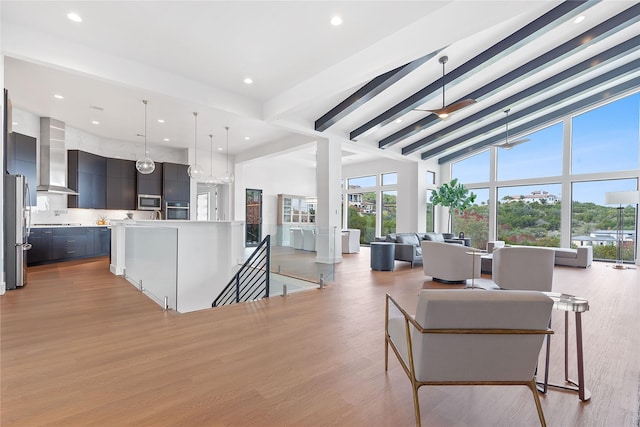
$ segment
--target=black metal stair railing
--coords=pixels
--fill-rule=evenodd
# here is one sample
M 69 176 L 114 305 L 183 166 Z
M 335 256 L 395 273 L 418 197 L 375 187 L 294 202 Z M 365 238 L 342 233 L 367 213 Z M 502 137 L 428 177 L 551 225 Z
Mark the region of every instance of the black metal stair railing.
M 211 307 L 217 307 L 236 303 L 249 301 L 269 297 L 270 263 L 270 235 L 267 235 L 257 247 L 251 255 L 213 302 Z

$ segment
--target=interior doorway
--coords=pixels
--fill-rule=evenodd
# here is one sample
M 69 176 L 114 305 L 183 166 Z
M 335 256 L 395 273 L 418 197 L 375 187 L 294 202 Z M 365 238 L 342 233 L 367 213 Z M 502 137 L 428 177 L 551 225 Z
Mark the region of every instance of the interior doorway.
M 246 211 L 245 219 L 246 217 L 245 246 L 248 247 L 255 247 L 261 242 L 262 238 L 262 190 L 258 189 L 246 189 L 245 203 Z

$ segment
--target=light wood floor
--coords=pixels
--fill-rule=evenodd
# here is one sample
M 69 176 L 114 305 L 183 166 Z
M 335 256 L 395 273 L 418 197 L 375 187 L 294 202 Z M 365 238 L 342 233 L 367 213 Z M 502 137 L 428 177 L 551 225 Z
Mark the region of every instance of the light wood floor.
M 349 254 L 337 268 L 335 282 L 325 288 L 241 305 L 184 314 L 165 312 L 123 279 L 109 274 L 107 258 L 30 268 L 29 285 L 1 296 L 1 426 L 413 426 L 414 420 L 410 382 L 395 359 L 391 359 L 389 372 L 384 372 L 384 294 L 389 293 L 413 312 L 418 290 L 438 286 L 425 277 L 420 266 L 410 270 L 408 263 L 396 263 L 396 272 L 371 272 L 367 247 L 359 254 Z M 638 426 L 640 387 L 640 270 L 615 271 L 598 262 L 587 270 L 556 266 L 553 289 L 588 298 L 592 309 L 584 315 L 586 382 L 593 395 L 591 402 L 581 403 L 574 393 L 551 391 L 541 398 L 548 426 Z M 423 426 L 534 426 L 539 425 L 531 393 L 524 387 L 483 387 L 422 387 L 420 393 Z M 553 325 L 557 332 L 552 341 L 552 380 L 562 379 L 562 316 L 556 316 Z

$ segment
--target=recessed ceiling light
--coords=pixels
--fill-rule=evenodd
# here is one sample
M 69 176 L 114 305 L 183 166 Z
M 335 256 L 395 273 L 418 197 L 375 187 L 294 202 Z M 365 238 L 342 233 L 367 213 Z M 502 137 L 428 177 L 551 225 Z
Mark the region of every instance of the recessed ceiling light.
M 14 126 L 17 126 L 18 124 L 18 122 L 12 122 L 13 127 Z
M 69 19 L 74 22 L 82 22 L 82 18 L 76 13 L 75 12 L 71 12 L 67 14 L 68 19 Z
M 165 123 L 165 120 L 161 119 L 156 120 L 160 123 Z
M 54 96 L 53 94 L 54 98 L 59 99 L 64 99 L 64 96 L 59 94 L 54 94 Z
M 342 24 L 342 18 L 339 16 L 335 16 L 331 18 L 331 25 L 336 26 L 338 26 Z
M 248 136 L 245 136 L 244 138 L 245 140 L 249 140 L 252 138 Z
M 165 138 L 163 139 L 165 142 L 169 142 L 171 140 L 169 138 Z
M 395 120 L 395 123 L 400 123 L 403 121 L 401 120 L 403 119 L 399 118 Z
M 253 82 L 254 81 L 250 78 L 248 77 L 244 79 L 244 83 L 247 84 L 252 84 Z
M 99 125 L 100 123 L 101 122 L 97 121 L 93 120 L 95 121 L 90 122 L 95 125 Z
M 583 15 L 581 15 L 579 16 L 574 19 L 574 23 L 577 24 L 581 22 L 585 19 L 585 16 Z
M 218 151 L 222 151 L 224 149 L 220 147 L 217 148 Z

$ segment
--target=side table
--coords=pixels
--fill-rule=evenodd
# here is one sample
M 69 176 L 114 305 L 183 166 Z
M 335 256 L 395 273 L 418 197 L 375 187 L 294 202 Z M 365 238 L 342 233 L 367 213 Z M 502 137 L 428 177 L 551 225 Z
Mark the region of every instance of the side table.
M 371 242 L 370 245 L 371 250 L 370 259 L 370 265 L 372 270 L 383 271 L 393 271 L 395 262 L 395 244 L 388 242 Z
M 573 391 L 577 391 L 581 401 L 587 401 L 591 398 L 591 394 L 589 390 L 585 388 L 584 377 L 583 347 L 582 338 L 582 329 L 581 314 L 589 310 L 589 305 L 586 299 L 571 295 L 552 292 L 542 292 L 553 300 L 553 308 L 557 310 L 563 310 L 565 313 L 564 361 L 565 382 L 570 385 L 563 385 L 549 384 L 547 381 L 548 375 L 549 353 L 549 346 L 547 345 L 546 363 L 545 370 L 545 381 L 537 384 L 542 386 L 541 392 L 546 393 L 548 387 L 553 387 Z M 577 370 L 578 378 L 577 382 L 569 379 L 568 372 L 568 318 L 570 312 L 575 312 L 575 317 L 577 364 Z

